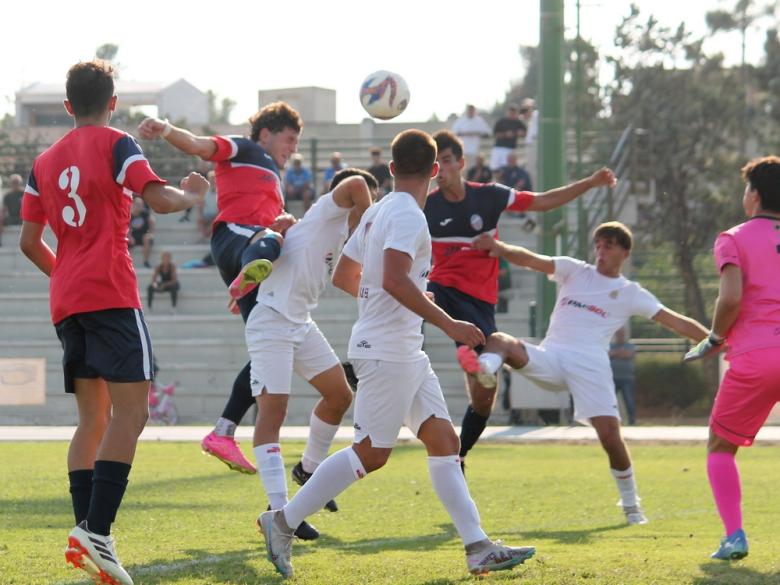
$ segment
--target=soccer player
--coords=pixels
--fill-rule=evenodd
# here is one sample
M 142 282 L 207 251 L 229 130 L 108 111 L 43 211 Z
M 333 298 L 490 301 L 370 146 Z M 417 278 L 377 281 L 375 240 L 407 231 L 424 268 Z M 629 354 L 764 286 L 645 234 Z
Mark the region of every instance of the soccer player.
M 424 319 L 441 328 L 450 338 L 472 346 L 484 342 L 484 336 L 474 324 L 453 320 L 423 293 L 431 257 L 430 237 L 422 211 L 431 177 L 437 173 L 436 146 L 432 138 L 420 130 L 409 130 L 397 135 L 392 144 L 391 172 L 394 177 L 394 190 L 365 213 L 356 231 L 348 241 L 334 271 L 333 284 L 358 298 L 359 316 L 350 338 L 348 355 L 357 372 L 359 380 L 354 412 L 354 444 L 331 455 L 317 467 L 312 477 L 283 509 L 262 513 L 258 521 L 265 538 L 269 559 L 284 577 L 294 576 L 291 562 L 292 528 L 355 482 L 386 464 L 402 425 L 407 425 L 426 446 L 432 484 L 465 544 L 468 569 L 474 573 L 511 568 L 534 555 L 534 547 L 512 548 L 489 540 L 480 525 L 478 513 L 459 468 L 458 443 L 437 378 L 422 347 L 421 323 Z
M 268 229 L 284 211 L 284 200 L 281 187 L 280 170 L 296 151 L 303 124 L 297 112 L 284 102 L 275 102 L 264 107 L 250 118 L 250 137 L 228 136 L 196 136 L 187 130 L 173 126 L 166 120 L 147 118 L 139 125 L 139 134 L 146 139 L 162 138 L 181 151 L 216 163 L 216 180 L 219 212 L 212 225 L 211 251 L 222 278 L 236 300 L 244 322 L 256 303 L 256 286 L 272 271 L 272 262 L 278 258 L 283 240 L 281 234 Z M 201 441 L 203 450 L 224 462 L 232 469 L 250 474 L 257 470 L 244 456 L 234 438 L 235 429 L 254 402 L 250 385 L 250 365 L 248 362 L 235 379 L 230 397 L 213 430 Z
M 183 191 L 169 186 L 152 171 L 138 144 L 130 135 L 107 126 L 117 103 L 111 65 L 98 60 L 76 64 L 67 72 L 65 109 L 75 120 L 75 128 L 35 159 L 23 200 L 20 249 L 50 280 L 51 317 L 64 350 L 63 365 L 66 392 L 75 394 L 79 421 L 68 452 L 69 481 L 76 526 L 69 534 L 66 560 L 102 583 L 132 585 L 132 580 L 118 560 L 110 530 L 123 498 L 138 439 L 148 417 L 148 399 L 153 359 L 149 335 L 142 312 L 136 277 L 126 240 L 133 192 L 139 193 L 155 212 L 168 213 L 186 209 L 202 201 L 209 183 L 195 172 L 182 181 Z M 56 255 L 41 238 L 48 222 L 58 241 Z
M 609 169 L 601 169 L 589 177 L 566 186 L 538 194 L 521 191 L 496 183 L 484 184 L 463 181 L 462 174 L 464 162 L 462 143 L 451 131 L 443 130 L 434 134 L 438 149 L 439 172 L 437 176 L 438 188 L 431 193 L 426 201 L 424 211 L 432 238 L 433 252 L 433 266 L 429 279 L 428 291 L 433 292 L 436 304 L 454 318 L 475 323 L 487 337 L 496 331 L 495 312 L 498 295 L 499 261 L 485 252 L 470 247 L 474 237 L 484 234 L 496 237 L 499 218 L 505 210 L 520 212 L 531 211 L 547 211 L 562 206 L 595 187 L 614 185 L 615 177 Z M 466 389 L 470 402 L 462 421 L 460 439 L 460 455 L 462 467 L 465 471 L 465 458 L 484 430 L 495 402 L 496 388 L 484 388 L 472 377 L 466 377 Z
M 686 355 L 686 361 L 713 355 L 726 348 L 729 366 L 716 396 L 710 420 L 707 466 L 709 480 L 718 511 L 725 528 L 725 536 L 711 558 L 725 560 L 740 559 L 748 555 L 748 543 L 742 524 L 740 477 L 735 458 L 739 447 L 751 445 L 775 404 L 780 400 L 780 158 L 775 155 L 752 160 L 740 170 L 746 185 L 743 197 L 743 208 L 749 220 L 720 234 L 715 242 L 714 255 L 720 274 L 719 293 L 709 336 Z
M 610 341 L 615 332 L 632 316 L 644 316 L 683 336 L 698 342 L 707 336 L 707 330 L 698 322 L 666 308 L 649 292 L 621 274 L 622 265 L 629 257 L 633 239 L 630 230 L 620 222 L 608 222 L 597 227 L 593 235 L 596 263 L 592 265 L 569 257 L 540 255 L 520 247 L 509 245 L 485 234 L 475 241 L 474 248 L 489 252 L 491 257 L 504 257 L 508 262 L 546 274 L 560 286 L 546 336 L 538 346 L 518 340 L 504 333 L 490 335 L 481 356 L 464 346 L 458 349 L 459 361 L 468 374 L 479 379 L 484 387 L 495 387 L 497 372 L 504 362 L 538 384 L 551 390 L 568 390 L 572 393 L 576 420 L 593 426 L 608 457 L 611 471 L 617 485 L 626 519 L 629 524 L 645 524 L 647 520 L 640 506 L 630 455 L 621 434 L 620 419 L 608 354 Z
M 287 502 L 287 486 L 278 434 L 286 416 L 293 370 L 308 381 L 322 396 L 311 414 L 308 441 L 302 458 L 293 469 L 293 478 L 303 485 L 325 458 L 344 414 L 352 402 L 352 393 L 339 359 L 311 317 L 349 229 L 354 229 L 375 195 L 379 186 L 375 178 L 366 171 L 347 168 L 336 173 L 332 182 L 334 189 L 317 200 L 300 221 L 291 227 L 285 235 L 284 253 L 277 262 L 273 273 L 260 285 L 257 304 L 250 314 L 246 327 L 246 339 L 251 359 L 251 385 L 258 407 L 253 448 L 261 481 L 268 497 L 271 509 L 281 509 Z M 319 533 L 303 520 L 296 528 L 296 536 L 305 540 L 315 539 Z M 325 505 L 333 512 L 336 508 L 335 501 Z

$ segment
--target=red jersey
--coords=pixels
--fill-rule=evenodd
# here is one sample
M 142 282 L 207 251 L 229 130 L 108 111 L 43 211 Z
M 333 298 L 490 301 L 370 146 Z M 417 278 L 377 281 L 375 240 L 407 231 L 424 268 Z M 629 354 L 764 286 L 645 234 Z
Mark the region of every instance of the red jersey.
M 527 210 L 534 198 L 534 194 L 526 191 L 519 192 L 509 187 L 494 183 L 486 184 L 465 182 L 465 199 L 456 202 L 448 201 L 438 188 L 429 194 L 424 210 L 432 240 L 433 266 L 428 280 L 443 286 L 451 287 L 485 302 L 496 304 L 498 297 L 498 281 L 499 263 L 497 258 L 490 257 L 487 251 L 471 249 L 471 244 L 475 237 L 485 232 L 498 237 L 497 225 L 501 214 L 506 209 L 521 212 Z
M 50 289 L 51 318 L 55 324 L 73 314 L 116 308 L 141 308 L 136 277 L 127 242 L 133 192 L 141 193 L 149 182 L 165 182 L 152 171 L 139 145 L 130 135 L 110 127 L 82 126 L 71 131 L 35 159 L 23 199 L 21 216 L 24 221 L 50 225 L 57 239 L 56 261 L 51 274 Z
M 218 148 L 209 160 L 217 162 L 215 173 L 216 182 L 218 214 L 214 220 L 213 225 L 220 223 L 235 223 L 256 226 L 269 226 L 284 209 L 284 202 L 279 169 L 269 154 L 258 144 L 247 138 L 235 136 L 216 136 L 212 138 Z

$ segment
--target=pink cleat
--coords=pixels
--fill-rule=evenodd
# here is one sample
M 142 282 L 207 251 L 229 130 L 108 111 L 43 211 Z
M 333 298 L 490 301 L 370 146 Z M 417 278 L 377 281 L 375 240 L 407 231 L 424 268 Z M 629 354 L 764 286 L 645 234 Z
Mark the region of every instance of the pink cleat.
M 458 347 L 456 352 L 458 361 L 462 369 L 468 374 L 476 378 L 480 385 L 486 388 L 494 388 L 497 384 L 497 378 L 495 374 L 483 370 L 479 361 L 479 357 L 475 350 L 467 346 L 463 345 Z
M 232 298 L 237 300 L 242 298 L 251 292 L 264 280 L 269 276 L 273 269 L 273 263 L 266 259 L 257 259 L 250 262 L 243 266 L 239 274 L 229 286 L 229 293 Z
M 227 465 L 230 469 L 248 474 L 254 474 L 258 471 L 245 457 L 239 448 L 237 443 L 233 437 L 216 435 L 214 430 L 202 439 L 201 446 L 204 452 L 215 457 Z

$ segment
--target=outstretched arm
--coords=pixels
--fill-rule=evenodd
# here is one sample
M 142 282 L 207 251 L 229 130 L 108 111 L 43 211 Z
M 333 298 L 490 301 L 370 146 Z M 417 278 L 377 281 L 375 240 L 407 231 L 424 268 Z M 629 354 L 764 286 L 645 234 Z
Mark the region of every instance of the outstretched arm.
M 162 138 L 178 149 L 188 154 L 197 156 L 204 160 L 208 160 L 216 153 L 217 147 L 216 143 L 208 137 L 195 135 L 186 129 L 176 127 L 166 120 L 151 117 L 145 119 L 138 127 L 139 134 L 143 139 L 150 140 Z
M 592 188 L 603 186 L 607 186 L 614 187 L 617 181 L 616 177 L 612 171 L 606 167 L 598 170 L 589 177 L 580 180 L 565 186 L 550 190 L 536 195 L 529 206 L 528 210 L 533 211 L 546 211 L 560 207 L 582 195 Z
M 209 183 L 202 175 L 193 172 L 181 181 L 181 190 L 155 181 L 147 183 L 141 196 L 156 213 L 170 213 L 187 209 L 203 202 L 206 193 L 209 187 Z
M 472 244 L 473 248 L 481 250 L 487 250 L 491 257 L 502 257 L 510 263 L 550 275 L 554 273 L 555 269 L 555 264 L 551 257 L 534 253 L 522 247 L 510 245 L 502 241 L 495 239 L 491 234 L 483 233 Z
M 653 320 L 679 335 L 698 342 L 707 337 L 709 332 L 703 325 L 694 319 L 688 317 L 671 310 L 667 308 L 663 308 L 653 316 Z

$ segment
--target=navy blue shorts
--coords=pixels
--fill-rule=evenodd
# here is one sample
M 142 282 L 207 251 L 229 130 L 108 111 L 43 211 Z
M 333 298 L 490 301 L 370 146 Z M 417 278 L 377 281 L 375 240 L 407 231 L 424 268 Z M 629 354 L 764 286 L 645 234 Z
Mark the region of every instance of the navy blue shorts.
M 495 305 L 473 297 L 454 288 L 440 285 L 434 282 L 428 282 L 427 291 L 434 293 L 434 302 L 449 315 L 454 319 L 473 323 L 483 332 L 486 338 L 497 330 L 495 318 Z M 475 348 L 478 352 L 482 350 L 482 345 Z M 464 345 L 456 341 L 456 346 Z
M 64 351 L 63 366 L 66 393 L 75 393 L 74 378 L 94 379 L 101 378 L 109 382 L 128 383 L 154 379 L 153 358 L 151 341 L 142 311 L 130 308 L 123 308 L 73 314 L 54 325 Z

